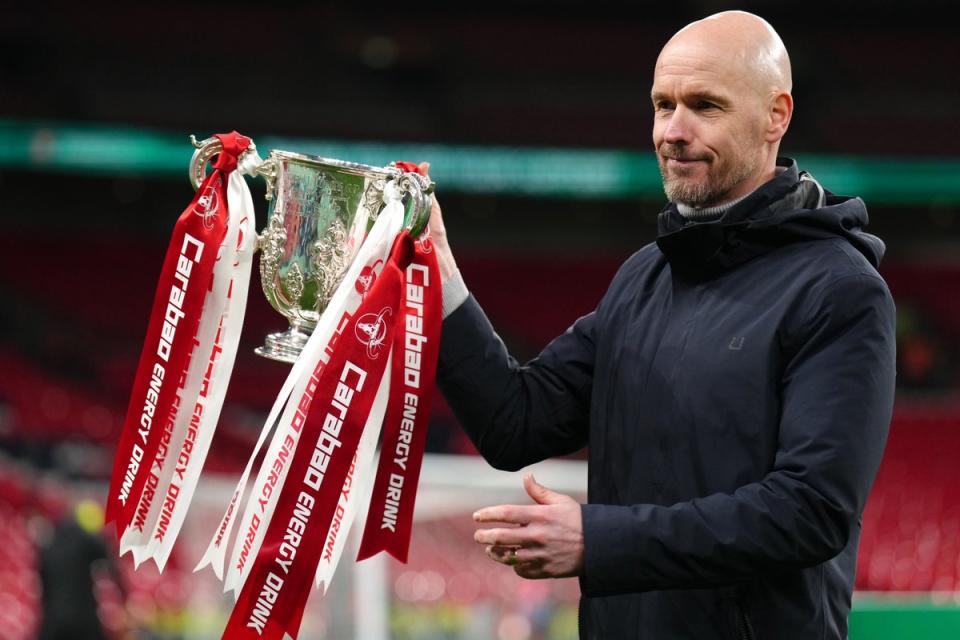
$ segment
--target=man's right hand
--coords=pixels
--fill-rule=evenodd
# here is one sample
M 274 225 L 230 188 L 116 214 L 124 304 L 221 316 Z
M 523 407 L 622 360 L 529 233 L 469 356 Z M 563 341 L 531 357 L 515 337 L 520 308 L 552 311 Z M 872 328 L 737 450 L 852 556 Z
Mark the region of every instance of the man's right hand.
M 431 195 L 431 211 L 429 223 L 429 229 L 437 255 L 442 281 L 445 282 L 457 272 L 457 266 L 449 245 L 448 239 L 442 216 L 441 208 L 435 195 Z M 423 175 L 428 176 L 430 166 L 429 162 L 422 162 L 418 165 Z

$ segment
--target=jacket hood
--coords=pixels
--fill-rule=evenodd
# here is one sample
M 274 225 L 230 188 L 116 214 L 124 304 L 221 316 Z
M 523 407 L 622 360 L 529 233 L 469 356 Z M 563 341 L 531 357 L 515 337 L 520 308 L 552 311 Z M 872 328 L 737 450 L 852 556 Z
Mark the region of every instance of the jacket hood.
M 876 269 L 883 257 L 885 246 L 881 239 L 862 230 L 868 223 L 867 210 L 862 200 L 856 197 L 838 196 L 824 190 L 812 176 L 798 170 L 796 161 L 788 158 L 779 158 L 776 166 L 784 168 L 776 176 L 731 208 L 718 221 L 694 222 L 683 217 L 672 202 L 659 213 L 657 243 L 674 270 L 693 277 L 709 277 L 788 244 L 808 240 L 842 237 L 859 251 Z

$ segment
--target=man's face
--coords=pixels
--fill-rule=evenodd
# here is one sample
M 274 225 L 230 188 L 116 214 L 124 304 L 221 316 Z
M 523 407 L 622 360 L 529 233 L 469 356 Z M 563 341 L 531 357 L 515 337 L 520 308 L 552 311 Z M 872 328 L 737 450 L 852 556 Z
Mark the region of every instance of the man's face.
M 766 111 L 763 97 L 744 75 L 744 65 L 718 56 L 695 45 L 667 46 L 657 63 L 652 91 L 654 114 L 653 139 L 666 194 L 671 201 L 698 207 L 712 206 L 745 195 L 757 186 L 755 179 L 761 170 L 765 148 L 764 131 Z

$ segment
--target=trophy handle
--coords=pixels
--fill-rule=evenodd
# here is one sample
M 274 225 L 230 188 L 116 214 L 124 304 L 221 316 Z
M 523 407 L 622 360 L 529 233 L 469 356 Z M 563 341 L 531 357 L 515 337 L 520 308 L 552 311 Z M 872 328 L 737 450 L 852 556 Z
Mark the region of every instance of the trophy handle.
M 397 185 L 400 190 L 411 196 L 405 208 L 404 227 L 414 239 L 419 237 L 427 227 L 431 211 L 431 196 L 435 185 L 430 179 L 417 173 L 405 172 L 397 179 Z
M 200 185 L 206 177 L 206 164 L 223 148 L 220 140 L 215 137 L 211 137 L 199 142 L 194 135 L 190 135 L 190 142 L 194 146 L 195 150 L 192 156 L 189 167 L 189 176 L 191 184 L 196 191 Z
M 196 149 L 191 159 L 189 169 L 189 178 L 193 187 L 196 191 L 206 177 L 206 167 L 208 162 L 223 149 L 219 138 L 211 137 L 198 142 L 195 136 L 191 134 L 190 139 L 191 143 Z M 266 162 L 257 154 L 255 145 L 251 139 L 249 147 L 238 159 L 237 170 L 243 174 L 252 176 L 260 175 L 268 181 L 267 200 L 272 196 L 272 188 L 275 177 L 275 172 L 272 167 L 265 167 Z

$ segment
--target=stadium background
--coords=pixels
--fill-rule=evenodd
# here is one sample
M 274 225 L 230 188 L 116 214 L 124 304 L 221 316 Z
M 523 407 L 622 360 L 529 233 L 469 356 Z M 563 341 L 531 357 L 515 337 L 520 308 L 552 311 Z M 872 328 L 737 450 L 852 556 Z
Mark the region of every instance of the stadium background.
M 236 129 L 254 137 L 261 150 L 280 148 L 378 164 L 397 159 L 430 160 L 464 278 L 517 356 L 529 356 L 596 303 L 620 261 L 653 238 L 662 195 L 650 148 L 649 88 L 656 54 L 669 35 L 691 20 L 733 6 L 755 11 L 775 24 L 792 56 L 797 111 L 782 149 L 834 191 L 862 195 L 889 250 L 882 268 L 898 304 L 898 398 L 885 459 L 864 518 L 851 639 L 960 637 L 960 353 L 960 168 L 957 76 L 960 52 L 944 3 L 807 2 L 803 3 L 684 1 L 654 5 L 596 0 L 590 3 L 529 1 L 499 5 L 318 3 L 281 10 L 251 3 L 228 8 L 171 2 L 146 8 L 77 6 L 55 12 L 23 6 L 5 8 L 0 23 L 0 552 L 0 638 L 34 638 L 43 613 L 42 567 L 56 566 L 59 591 L 51 616 L 93 607 L 113 638 L 216 638 L 230 609 L 210 579 L 189 573 L 224 504 L 222 491 L 241 469 L 286 368 L 251 355 L 253 345 L 284 324 L 253 287 L 241 351 L 205 475 L 210 475 L 170 568 L 160 577 L 150 566 L 133 573 L 129 557 L 116 561 L 112 535 L 98 530 L 98 514 L 161 260 L 172 223 L 193 194 L 186 180 L 189 136 Z M 486 638 L 574 638 L 576 582 L 529 583 L 486 561 L 471 539 L 473 506 L 522 498 L 518 478 L 488 471 L 474 453 L 441 399 L 431 420 L 430 452 L 409 566 L 386 562 L 341 568 L 342 582 L 325 602 L 314 594 L 303 637 Z M 572 492 L 584 488 L 581 461 L 544 465 L 541 479 Z M 254 194 L 263 227 L 262 184 L 254 182 Z

